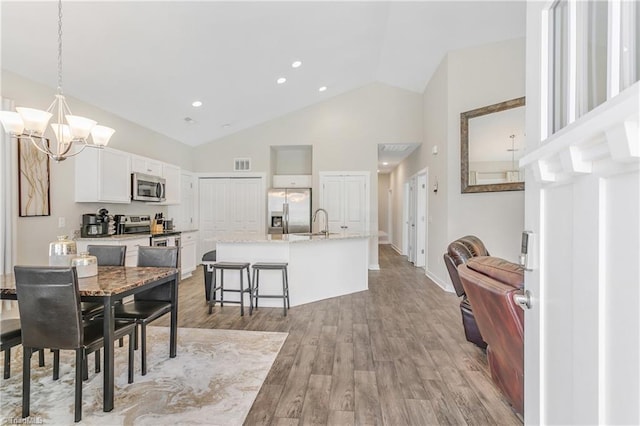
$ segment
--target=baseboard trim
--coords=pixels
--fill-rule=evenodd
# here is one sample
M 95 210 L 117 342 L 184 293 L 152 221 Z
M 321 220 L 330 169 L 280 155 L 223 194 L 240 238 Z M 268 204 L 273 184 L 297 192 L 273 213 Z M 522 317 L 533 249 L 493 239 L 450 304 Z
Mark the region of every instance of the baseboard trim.
M 402 251 L 396 246 L 393 244 L 391 244 L 392 249 L 394 249 L 398 254 L 403 255 Z
M 368 268 L 370 270 L 375 271 L 379 271 L 380 269 L 380 268 L 379 264 L 370 264 Z
M 455 291 L 447 283 L 443 281 L 432 273 L 426 269 L 425 274 L 429 279 L 430 279 L 444 291 L 449 293 L 453 293 Z

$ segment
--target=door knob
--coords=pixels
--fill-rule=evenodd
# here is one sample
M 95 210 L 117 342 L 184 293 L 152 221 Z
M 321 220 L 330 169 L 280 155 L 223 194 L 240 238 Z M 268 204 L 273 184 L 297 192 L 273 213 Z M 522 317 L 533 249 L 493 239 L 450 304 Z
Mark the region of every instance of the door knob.
M 531 309 L 531 295 L 529 291 L 530 290 L 525 290 L 524 293 L 514 293 L 513 295 L 513 299 L 516 304 L 522 309 L 524 310 L 529 309 Z

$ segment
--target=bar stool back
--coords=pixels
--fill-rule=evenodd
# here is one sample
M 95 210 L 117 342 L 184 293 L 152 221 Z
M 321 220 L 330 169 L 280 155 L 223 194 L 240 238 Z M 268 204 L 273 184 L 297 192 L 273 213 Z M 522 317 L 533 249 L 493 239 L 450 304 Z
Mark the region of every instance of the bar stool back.
M 217 262 L 211 265 L 212 271 L 212 282 L 210 291 L 208 304 L 209 308 L 209 314 L 212 314 L 212 308 L 216 302 L 220 302 L 220 307 L 224 306 L 224 291 L 240 293 L 239 301 L 225 301 L 228 303 L 239 303 L 242 317 L 244 314 L 244 305 L 243 303 L 244 293 L 249 293 L 250 309 L 250 316 L 253 309 L 251 297 L 252 291 L 252 284 L 249 271 L 250 263 L 248 262 Z M 224 289 L 224 272 L 227 270 L 235 270 L 240 272 L 240 289 Z M 248 284 L 248 288 L 244 289 L 243 274 L 245 270 Z M 217 271 L 220 270 L 220 286 L 217 285 Z M 217 290 L 220 290 L 220 299 L 216 299 Z
M 277 263 L 261 262 L 259 263 L 254 263 L 252 267 L 253 269 L 253 284 L 252 299 L 255 300 L 254 305 L 257 310 L 258 306 L 258 302 L 259 298 L 283 298 L 283 308 L 284 316 L 288 315 L 286 310 L 290 308 L 288 281 L 288 273 L 287 271 L 288 263 Z M 282 272 L 282 294 L 278 295 L 259 295 L 259 278 L 261 270 L 278 270 Z

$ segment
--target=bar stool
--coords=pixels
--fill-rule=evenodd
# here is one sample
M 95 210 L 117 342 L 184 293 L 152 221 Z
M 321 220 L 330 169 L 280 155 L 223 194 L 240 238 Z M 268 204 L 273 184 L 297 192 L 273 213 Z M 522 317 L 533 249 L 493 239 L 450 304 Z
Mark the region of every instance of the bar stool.
M 288 263 L 278 263 L 261 262 L 253 264 L 253 284 L 252 299 L 255 299 L 255 308 L 258 309 L 258 298 L 283 298 L 283 308 L 284 316 L 287 316 L 287 310 L 290 306 L 289 298 L 288 277 L 287 269 Z M 278 270 L 282 271 L 282 280 L 283 290 L 281 295 L 259 295 L 259 278 L 261 270 Z
M 224 306 L 224 291 L 240 293 L 240 301 L 227 301 L 227 303 L 239 303 L 242 317 L 244 314 L 243 299 L 244 293 L 249 293 L 250 299 L 250 316 L 252 312 L 252 301 L 251 297 L 252 291 L 252 284 L 249 271 L 250 263 L 248 262 L 217 262 L 210 265 L 212 268 L 212 281 L 208 303 L 209 309 L 209 314 L 211 314 L 213 305 L 219 301 L 221 306 Z M 240 275 L 240 289 L 224 289 L 224 272 L 227 270 L 232 270 L 239 271 Z M 243 272 L 245 269 L 248 283 L 248 288 L 245 289 L 243 285 Z M 216 285 L 217 270 L 220 270 L 220 286 Z M 217 290 L 220 290 L 220 299 L 216 299 L 216 294 Z

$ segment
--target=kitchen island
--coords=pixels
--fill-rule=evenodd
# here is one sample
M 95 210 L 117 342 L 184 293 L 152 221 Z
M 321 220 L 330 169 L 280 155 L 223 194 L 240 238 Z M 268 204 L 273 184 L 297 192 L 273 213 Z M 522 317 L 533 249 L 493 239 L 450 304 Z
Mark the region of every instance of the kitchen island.
M 296 234 L 274 235 L 231 235 L 216 239 L 217 261 L 244 262 L 288 262 L 290 305 L 294 306 L 348 294 L 368 289 L 368 280 L 369 236 L 364 234 L 346 233 L 334 233 L 327 235 L 308 235 Z M 260 295 L 282 294 L 281 272 L 277 271 L 261 271 L 260 276 Z M 229 288 L 238 288 L 238 273 L 225 272 L 225 284 L 230 283 Z M 282 307 L 282 299 L 267 299 L 261 298 L 258 306 L 273 307 Z M 245 306 L 249 305 L 248 296 L 245 296 Z M 235 296 L 225 294 L 225 298 Z

